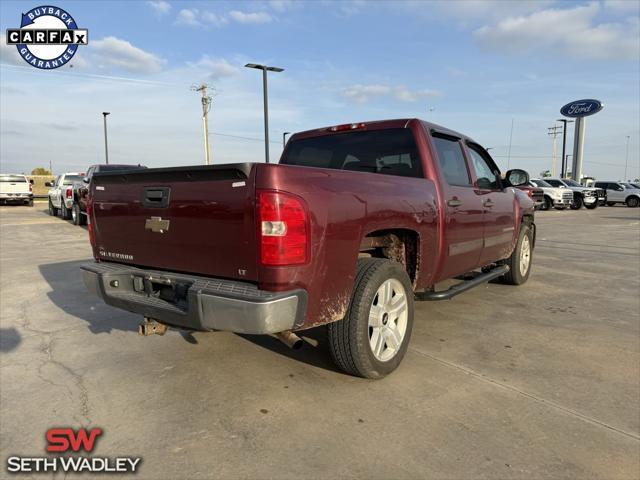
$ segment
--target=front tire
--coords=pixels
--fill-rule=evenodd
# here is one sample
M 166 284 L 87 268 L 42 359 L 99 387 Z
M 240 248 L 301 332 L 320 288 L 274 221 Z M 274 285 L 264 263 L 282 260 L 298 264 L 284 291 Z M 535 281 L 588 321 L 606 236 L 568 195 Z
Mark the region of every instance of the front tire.
M 615 204 L 615 202 L 606 202 L 606 205 L 610 207 L 613 207 Z
M 574 196 L 574 199 L 570 206 L 571 209 L 574 210 L 579 210 L 583 205 L 583 200 L 581 196 L 576 196 L 578 195 Z
M 585 208 L 590 209 L 596 209 L 598 206 L 599 203 L 596 199 L 596 201 L 589 205 L 585 204 Z
M 627 207 L 633 208 L 637 208 L 640 203 L 640 200 L 637 198 L 639 197 L 630 197 L 626 200 L 625 204 L 626 202 Z
M 527 225 L 522 224 L 521 229 L 516 246 L 510 257 L 503 262 L 510 267 L 509 272 L 502 277 L 504 283 L 512 285 L 520 285 L 525 283 L 528 279 L 531 271 L 531 267 L 533 250 L 533 236 L 531 228 Z
M 541 208 L 541 210 L 546 210 L 544 211 L 550 210 L 553 206 L 553 202 L 550 197 L 545 196 L 544 198 L 544 202 Z
M 373 379 L 382 378 L 396 369 L 405 355 L 411 335 L 414 313 L 414 296 L 410 280 L 402 264 L 385 259 L 367 258 L 358 260 L 358 264 L 351 301 L 344 319 L 328 324 L 328 339 L 332 357 L 339 368 L 352 375 Z

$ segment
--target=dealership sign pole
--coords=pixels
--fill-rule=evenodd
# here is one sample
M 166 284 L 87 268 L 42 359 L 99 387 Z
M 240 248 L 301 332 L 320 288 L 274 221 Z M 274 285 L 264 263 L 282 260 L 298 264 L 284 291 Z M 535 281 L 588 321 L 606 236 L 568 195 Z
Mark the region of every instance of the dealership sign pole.
M 571 178 L 576 181 L 580 181 L 582 174 L 582 170 L 584 147 L 584 142 L 586 117 L 597 113 L 603 109 L 603 105 L 599 100 L 591 99 L 584 99 L 571 102 L 567 104 L 560 109 L 560 113 L 566 117 L 575 118 L 574 145 L 572 163 Z

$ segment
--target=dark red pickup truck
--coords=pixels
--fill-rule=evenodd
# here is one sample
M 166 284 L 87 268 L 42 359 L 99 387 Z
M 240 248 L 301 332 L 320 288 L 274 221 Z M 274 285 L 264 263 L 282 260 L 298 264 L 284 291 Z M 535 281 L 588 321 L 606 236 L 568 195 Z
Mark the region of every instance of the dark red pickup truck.
M 152 169 L 95 174 L 92 181 L 89 234 L 96 262 L 82 267 L 86 287 L 110 305 L 144 315 L 140 333 L 163 333 L 167 325 L 200 330 L 221 330 L 254 334 L 274 334 L 291 346 L 300 342 L 294 332 L 327 323 L 330 348 L 337 365 L 350 374 L 379 379 L 396 368 L 406 352 L 414 318 L 414 300 L 443 300 L 496 277 L 510 284 L 523 284 L 529 276 L 535 236 L 533 201 L 514 186 L 528 182 L 528 175 L 520 169 L 507 172 L 505 181 L 486 150 L 466 136 L 414 118 L 343 125 L 293 134 L 278 164 L 253 163 Z M 461 281 L 446 290 L 435 290 L 437 282 L 462 276 Z

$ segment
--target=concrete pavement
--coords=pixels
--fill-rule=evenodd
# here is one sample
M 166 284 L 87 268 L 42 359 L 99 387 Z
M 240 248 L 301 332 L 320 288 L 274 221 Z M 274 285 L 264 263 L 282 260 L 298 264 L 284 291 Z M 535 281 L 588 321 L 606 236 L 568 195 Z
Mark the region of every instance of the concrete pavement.
M 45 430 L 54 426 L 98 426 L 105 430 L 94 453 L 100 456 L 141 456 L 143 460 L 137 478 L 586 478 L 640 478 L 640 209 L 605 207 L 594 210 L 541 212 L 537 214 L 538 238 L 531 278 L 523 287 L 488 284 L 447 302 L 417 303 L 416 320 L 410 350 L 398 371 L 381 381 L 368 381 L 343 375 L 332 366 L 321 328 L 307 333 L 310 344 L 301 351 L 291 351 L 271 337 L 240 336 L 228 333 L 187 333 L 171 330 L 164 336 L 141 338 L 135 332 L 140 317 L 104 305 L 99 299 L 86 294 L 77 267 L 91 257 L 86 230 L 47 215 L 42 207 L 0 207 L 0 445 L 3 477 L 7 477 L 6 459 L 9 455 L 42 456 L 45 452 Z

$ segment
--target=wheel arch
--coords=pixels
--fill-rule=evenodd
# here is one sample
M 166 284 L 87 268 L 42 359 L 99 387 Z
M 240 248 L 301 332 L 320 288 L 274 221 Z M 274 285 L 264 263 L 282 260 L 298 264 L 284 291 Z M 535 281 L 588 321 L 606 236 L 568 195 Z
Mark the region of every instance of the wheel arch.
M 408 275 L 414 288 L 419 274 L 420 256 L 420 236 L 418 232 L 414 230 L 406 228 L 385 228 L 387 229 L 376 230 L 368 233 L 362 238 L 359 250 L 359 256 L 363 257 L 384 258 L 392 260 L 402 264 Z

